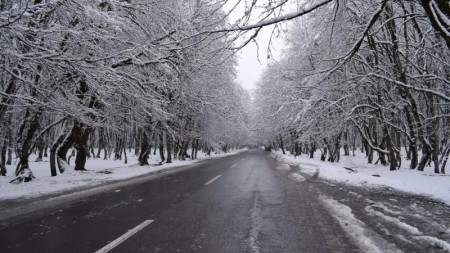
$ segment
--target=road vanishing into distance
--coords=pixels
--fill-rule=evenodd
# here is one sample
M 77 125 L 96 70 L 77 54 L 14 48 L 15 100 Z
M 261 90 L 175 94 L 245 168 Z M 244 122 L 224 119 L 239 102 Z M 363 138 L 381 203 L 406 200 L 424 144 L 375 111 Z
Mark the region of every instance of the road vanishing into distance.
M 448 235 L 438 226 L 449 223 L 450 212 L 447 206 L 440 202 L 387 189 L 364 189 L 327 181 L 304 174 L 300 168 L 277 161 L 270 152 L 254 149 L 232 156 L 208 160 L 170 172 L 166 171 L 132 181 L 85 196 L 81 195 L 74 199 L 0 221 L 0 252 L 153 252 L 347 252 L 447 252 L 441 243 L 449 240 Z

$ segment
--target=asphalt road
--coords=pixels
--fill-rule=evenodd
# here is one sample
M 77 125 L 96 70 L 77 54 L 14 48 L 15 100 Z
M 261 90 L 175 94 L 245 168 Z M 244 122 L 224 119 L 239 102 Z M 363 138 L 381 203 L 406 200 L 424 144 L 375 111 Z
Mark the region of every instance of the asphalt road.
M 86 198 L 69 205 L 60 206 L 47 214 L 24 218 L 24 220 L 0 228 L 0 252 L 94 252 L 101 250 L 112 252 L 357 252 L 341 230 L 336 221 L 318 204 L 316 195 L 309 184 L 299 184 L 285 176 L 281 171 L 274 170 L 277 162 L 262 150 L 252 150 L 233 156 L 212 160 L 190 169 L 174 174 L 157 178 Z
M 423 205 L 417 205 L 419 200 L 396 192 L 365 190 L 317 180 L 300 182 L 291 178 L 288 171 L 276 169 L 279 163 L 263 150 L 250 150 L 240 154 L 212 160 L 169 175 L 161 175 L 116 188 L 110 188 L 105 192 L 78 199 L 67 204 L 53 207 L 49 210 L 18 218 L 12 223 L 0 224 L 0 252 L 90 252 L 256 252 L 362 252 L 347 235 L 325 207 L 321 204 L 319 196 L 323 193 L 349 205 L 360 220 L 372 226 L 372 233 L 392 247 L 397 246 L 409 252 L 443 252 L 424 243 L 409 242 L 406 234 L 396 239 L 392 234 L 382 234 L 388 231 L 405 234 L 392 224 L 377 220 L 366 211 L 377 203 L 390 199 L 404 204 L 398 210 L 412 206 L 421 212 L 431 205 L 444 224 L 449 214 L 448 207 L 436 202 L 430 204 L 429 200 L 423 199 Z M 411 219 L 415 219 L 419 216 L 410 207 Z M 408 222 L 407 215 L 402 213 L 403 221 Z M 430 224 L 430 231 L 439 232 Z M 370 196 L 372 203 L 366 202 Z M 421 229 L 425 227 L 421 222 Z

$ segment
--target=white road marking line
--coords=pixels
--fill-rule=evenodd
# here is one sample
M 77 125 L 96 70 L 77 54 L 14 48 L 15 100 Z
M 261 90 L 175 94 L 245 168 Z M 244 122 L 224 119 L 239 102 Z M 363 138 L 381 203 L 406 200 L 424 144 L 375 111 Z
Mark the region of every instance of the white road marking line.
M 141 230 L 154 221 L 155 220 L 146 220 L 140 224 L 127 232 L 124 234 L 97 251 L 94 253 L 105 253 L 111 250 Z
M 237 166 L 239 164 L 237 163 L 231 166 L 231 168 L 233 168 Z
M 220 177 L 222 176 L 220 175 L 219 175 L 215 177 L 209 181 L 204 184 L 205 186 L 210 184 L 216 180 Z

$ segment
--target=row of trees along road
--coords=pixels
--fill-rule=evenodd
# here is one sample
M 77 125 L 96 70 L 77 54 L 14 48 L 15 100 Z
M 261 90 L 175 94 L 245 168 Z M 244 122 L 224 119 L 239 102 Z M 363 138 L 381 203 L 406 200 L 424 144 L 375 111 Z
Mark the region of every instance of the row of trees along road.
M 411 169 L 423 170 L 428 165 L 433 167 L 435 173 L 444 173 L 450 150 L 450 42 L 450 3 L 446 1 L 399 1 L 349 0 L 345 1 L 333 1 L 329 4 L 316 10 L 314 15 L 304 16 L 292 22 L 289 26 L 287 45 L 279 61 L 273 63 L 265 70 L 255 96 L 256 126 L 260 133 L 260 138 L 276 148 L 287 149 L 296 155 L 307 153 L 312 157 L 315 150 L 320 150 L 322 160 L 339 161 L 339 152 L 342 147 L 346 156 L 359 147 L 366 154 L 368 163 L 381 163 L 395 170 L 401 166 L 402 158 L 399 151 L 404 148 Z
M 275 35 L 282 31 L 284 21 L 294 20 L 289 33 L 290 42 L 282 60 L 268 68 L 259 85 L 252 108 L 253 126 L 261 138 L 279 146 L 286 146 L 296 153 L 320 149 L 325 160 L 338 161 L 341 142 L 347 154 L 360 143 L 371 163 L 377 153 L 380 162 L 394 169 L 400 165 L 399 147 L 405 147 L 413 168 L 423 169 L 427 163 L 433 163 L 436 172 L 443 172 L 448 155 L 449 93 L 450 7 L 447 0 L 315 0 L 308 1 L 286 0 L 207 0 L 190 1 L 160 0 L 0 0 L 0 173 L 4 174 L 13 154 L 18 158 L 15 174 L 31 174 L 28 161 L 31 152 L 37 152 L 40 159 L 49 153 L 51 174 L 55 176 L 67 168 L 67 154 L 72 147 L 76 148 L 75 170 L 85 170 L 86 157 L 111 157 L 120 158 L 126 148 L 134 148 L 140 164 L 145 166 L 151 147 L 158 147 L 162 160 L 170 162 L 173 157 L 185 159 L 189 148 L 193 150 L 203 149 L 236 147 L 244 143 L 248 134 L 249 112 L 248 94 L 235 84 L 235 52 L 255 39 L 261 29 L 271 26 Z M 228 18 L 237 12 L 241 17 L 229 23 Z
M 86 158 L 102 158 L 127 159 L 125 150 L 133 147 L 141 165 L 146 165 L 151 148 L 157 147 L 162 161 L 170 163 L 173 158 L 184 159 L 188 157 L 195 158 L 199 148 L 210 153 L 212 148 L 225 150 L 245 144 L 248 118 L 243 108 L 248 96 L 235 81 L 235 58 L 225 45 L 230 42 L 220 33 L 201 33 L 205 30 L 218 30 L 223 28 L 227 16 L 220 11 L 220 3 L 208 3 L 208 1 L 147 0 L 55 0 L 51 1 L 1 0 L 0 5 L 0 83 L 1 89 L 0 120 L 0 171 L 4 176 L 7 164 L 11 164 L 12 156 L 17 156 L 18 160 L 15 172 L 20 182 L 32 179 L 29 157 L 32 152 L 38 152 L 38 159 L 49 155 L 51 175 L 55 176 L 67 169 L 67 160 L 71 148 L 76 149 L 75 170 L 85 170 Z

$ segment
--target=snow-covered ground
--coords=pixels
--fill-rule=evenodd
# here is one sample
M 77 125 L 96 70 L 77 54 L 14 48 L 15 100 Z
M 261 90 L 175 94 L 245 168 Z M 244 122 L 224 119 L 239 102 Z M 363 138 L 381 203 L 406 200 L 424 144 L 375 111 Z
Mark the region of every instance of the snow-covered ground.
M 33 197 L 72 189 L 76 187 L 97 185 L 102 183 L 129 178 L 153 172 L 192 164 L 199 161 L 211 158 L 215 158 L 232 155 L 245 150 L 237 150 L 227 153 L 215 154 L 211 153 L 211 157 L 199 151 L 197 160 L 189 160 L 181 161 L 174 158 L 173 163 L 154 166 L 160 162 L 158 155 L 151 155 L 149 159 L 150 166 L 138 166 L 137 157 L 133 153 L 128 153 L 128 164 L 124 164 L 124 160 L 115 160 L 111 159 L 105 160 L 101 158 L 91 159 L 87 159 L 86 166 L 87 171 L 75 171 L 71 168 L 55 177 L 51 177 L 48 158 L 44 158 L 42 162 L 34 162 L 37 155 L 31 155 L 29 160 L 31 169 L 35 178 L 31 182 L 16 184 L 8 183 L 15 178 L 13 177 L 17 161 L 13 159 L 13 165 L 6 166 L 8 171 L 5 177 L 0 177 L 0 199 L 10 199 L 22 197 Z M 72 157 L 72 166 L 74 161 Z
M 396 243 L 389 242 L 384 238 L 397 239 L 404 243 L 417 246 L 422 249 L 432 249 L 429 251 L 416 251 L 419 252 L 450 252 L 450 244 L 447 239 L 449 233 L 445 223 L 437 226 L 427 218 L 417 213 L 412 213 L 398 206 L 388 203 L 376 202 L 366 199 L 365 213 L 360 217 L 366 216 L 370 217 L 370 220 L 377 220 L 377 226 L 371 227 L 363 221 L 356 217 L 351 207 L 325 195 L 321 195 L 319 199 L 329 212 L 338 222 L 343 230 L 358 248 L 365 252 L 371 252 L 371 253 L 384 252 L 395 253 L 406 252 L 399 249 Z M 414 215 L 414 217 L 422 222 L 422 229 L 407 223 L 413 221 L 407 215 Z M 432 230 L 426 229 L 427 226 L 423 226 L 423 222 L 427 222 L 434 225 Z M 425 210 L 421 208 L 420 213 Z
M 388 166 L 368 164 L 364 153 L 355 152 L 355 156 L 341 156 L 340 163 L 333 163 L 320 161 L 320 152 L 316 152 L 313 159 L 304 154 L 296 158 L 288 152 L 284 156 L 280 150 L 272 154 L 280 160 L 283 160 L 288 163 L 300 166 L 302 172 L 310 174 L 320 170 L 320 177 L 325 179 L 343 182 L 354 185 L 380 187 L 390 187 L 401 191 L 428 196 L 444 201 L 448 205 L 450 205 L 450 175 L 436 174 L 433 172 L 433 168 L 427 166 L 424 172 L 408 169 L 409 163 L 406 159 L 402 159 L 402 165 L 400 169 L 395 171 L 390 171 Z

